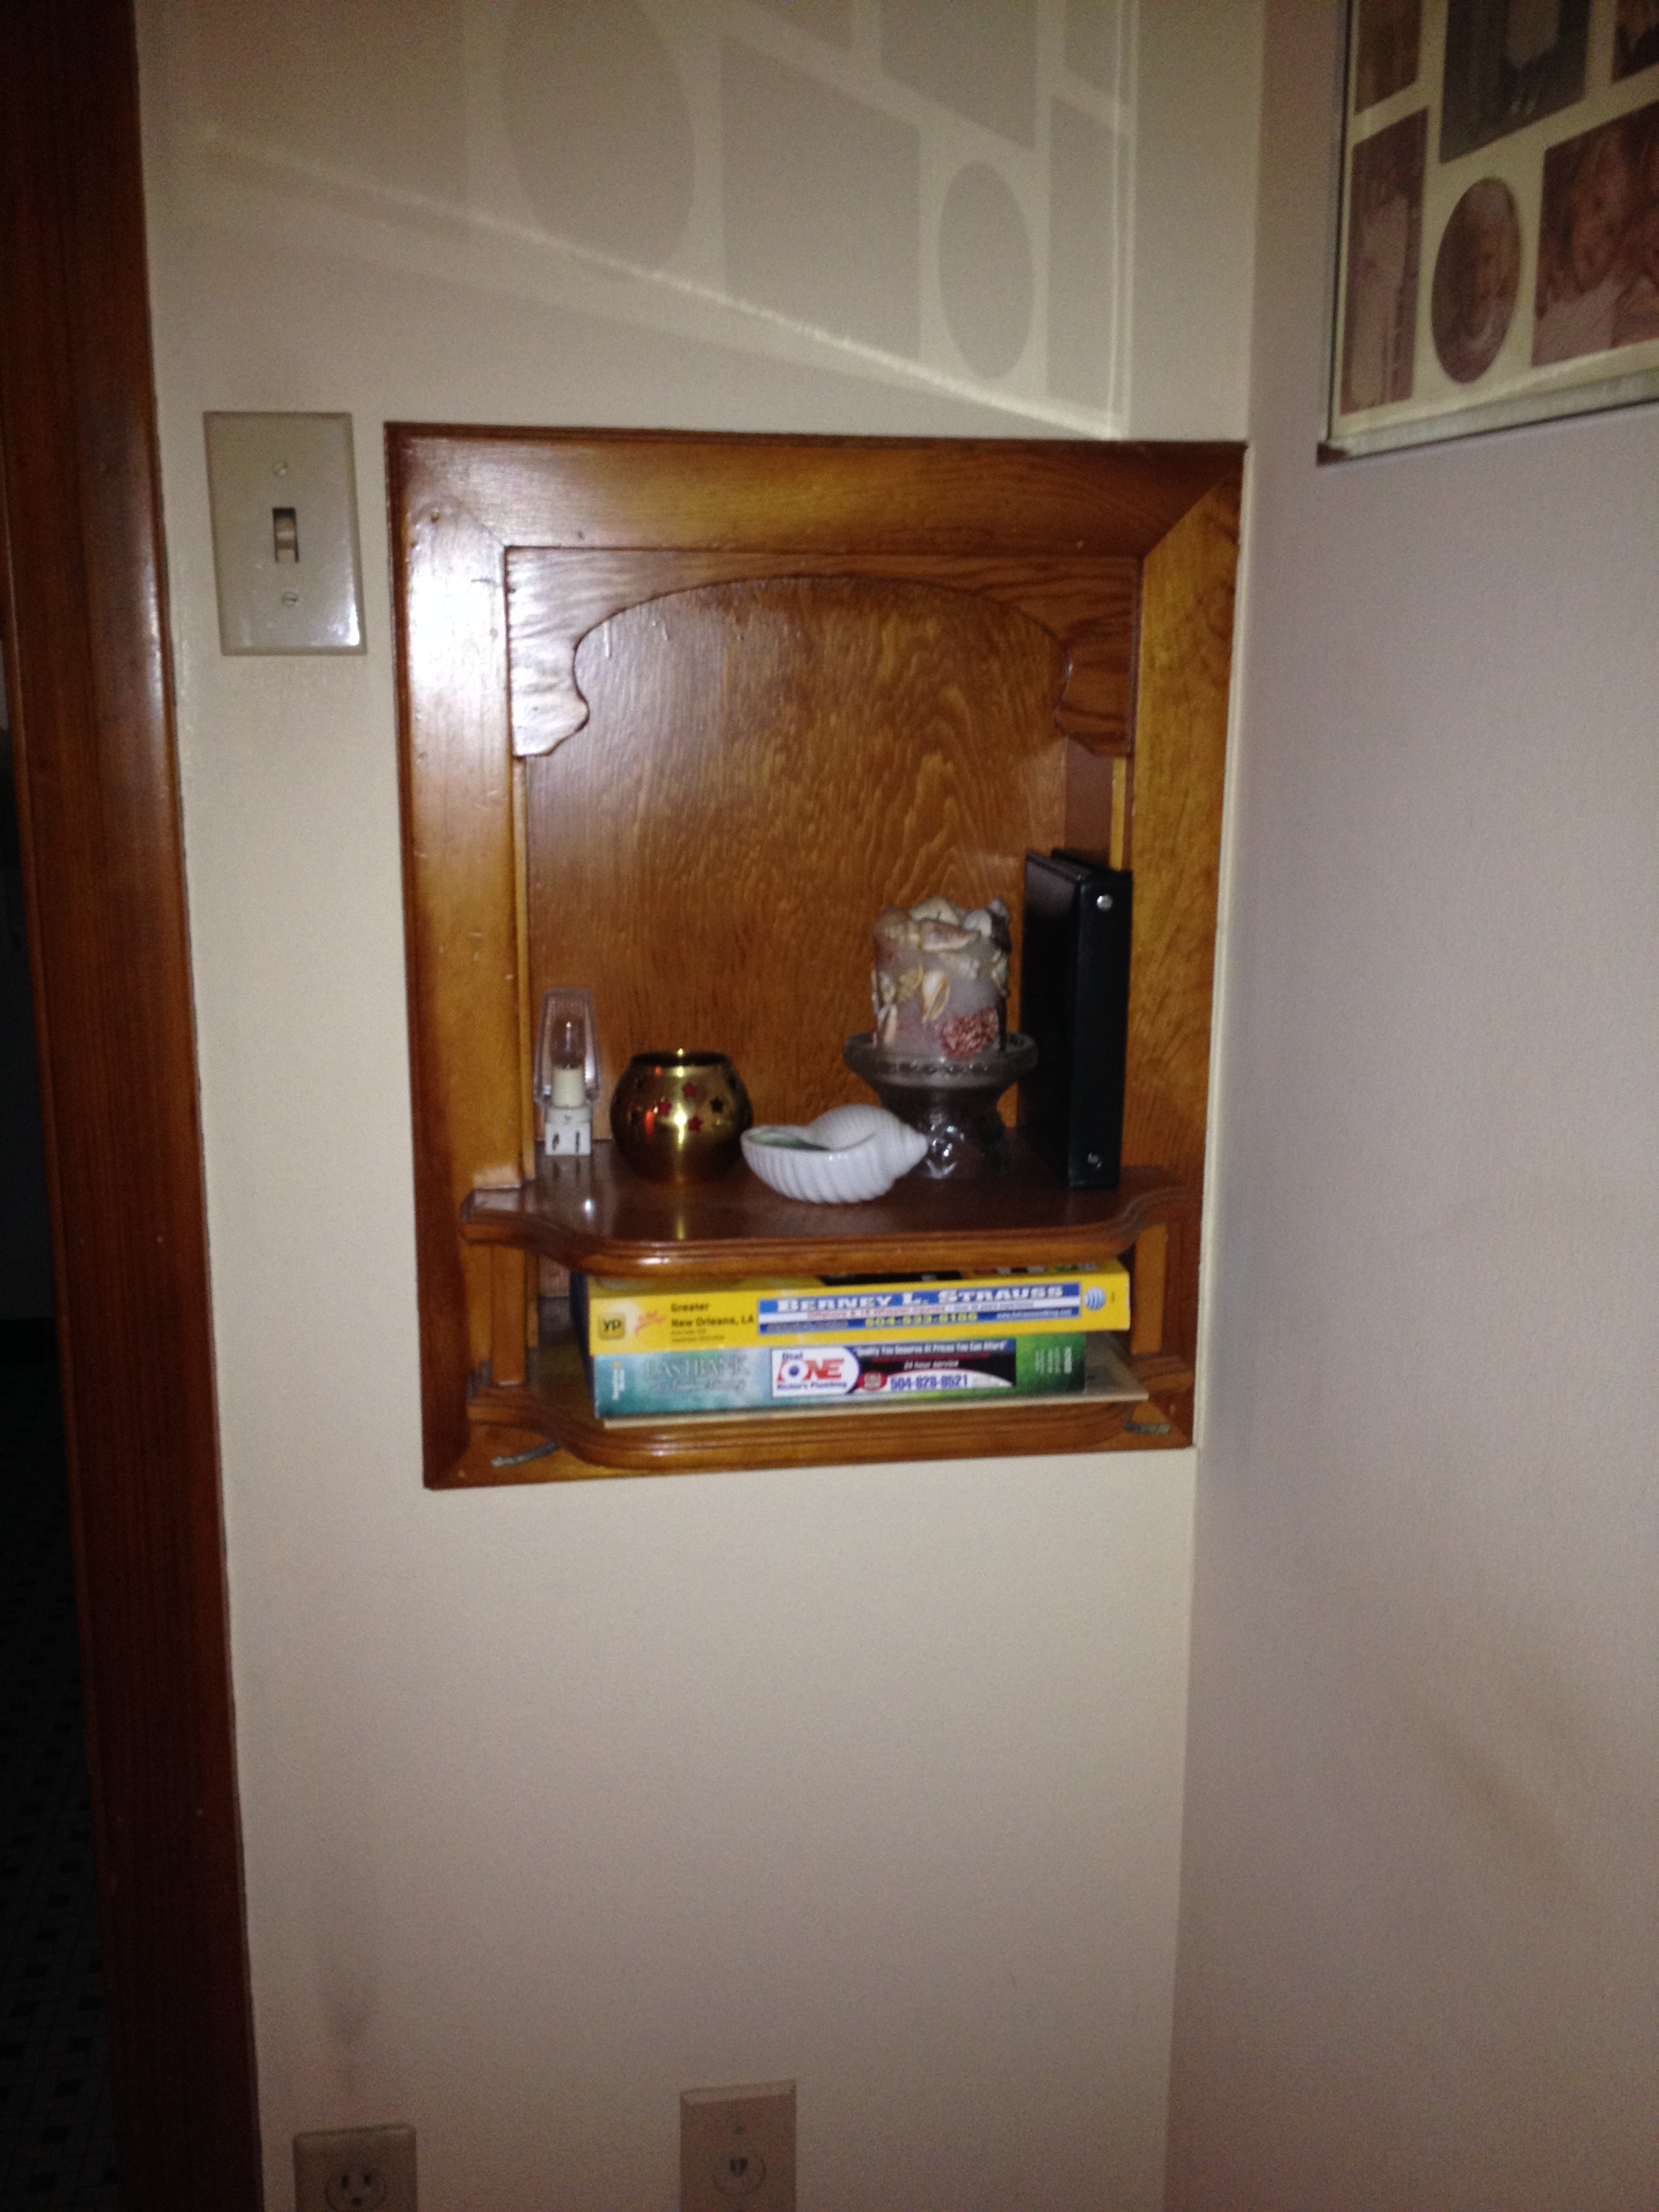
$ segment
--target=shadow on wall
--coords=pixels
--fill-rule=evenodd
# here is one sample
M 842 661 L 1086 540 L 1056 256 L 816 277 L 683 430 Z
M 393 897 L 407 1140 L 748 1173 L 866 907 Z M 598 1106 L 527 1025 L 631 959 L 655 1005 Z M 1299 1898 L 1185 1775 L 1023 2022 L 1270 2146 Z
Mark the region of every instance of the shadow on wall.
M 250 190 L 215 196 L 223 222 L 290 236 L 305 208 L 376 258 L 656 328 L 939 390 L 1089 435 L 1119 435 L 1124 420 L 1137 0 L 522 0 L 508 9 L 478 0 L 295 0 L 279 10 L 227 0 L 188 17 L 194 111 L 208 118 L 193 156 Z

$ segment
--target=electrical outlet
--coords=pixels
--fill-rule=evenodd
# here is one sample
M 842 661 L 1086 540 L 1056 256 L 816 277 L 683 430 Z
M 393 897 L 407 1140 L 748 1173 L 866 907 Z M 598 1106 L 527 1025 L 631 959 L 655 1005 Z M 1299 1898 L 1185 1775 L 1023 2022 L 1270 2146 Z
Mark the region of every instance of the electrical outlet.
M 790 2081 L 743 2087 L 687 2090 L 681 2096 L 681 2212 L 795 2212 L 796 2084 Z
M 392 2125 L 296 2135 L 294 2140 L 296 2212 L 416 2212 L 416 2131 L 409 2125 Z

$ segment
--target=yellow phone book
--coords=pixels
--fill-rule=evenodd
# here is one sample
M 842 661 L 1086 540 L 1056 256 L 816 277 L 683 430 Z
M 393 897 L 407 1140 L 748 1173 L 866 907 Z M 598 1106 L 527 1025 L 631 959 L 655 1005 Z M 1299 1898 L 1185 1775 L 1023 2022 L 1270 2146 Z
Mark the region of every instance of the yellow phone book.
M 580 1275 L 572 1278 L 573 1304 L 580 1334 L 586 1308 L 586 1340 L 592 1352 L 650 1352 L 705 1349 L 870 1343 L 888 1338 L 1012 1335 L 1122 1330 L 1130 1325 L 1129 1276 L 1121 1261 L 1113 1258 L 1075 1269 L 994 1272 L 980 1275 L 895 1277 L 854 1281 L 813 1277 L 750 1279 L 663 1286 Z

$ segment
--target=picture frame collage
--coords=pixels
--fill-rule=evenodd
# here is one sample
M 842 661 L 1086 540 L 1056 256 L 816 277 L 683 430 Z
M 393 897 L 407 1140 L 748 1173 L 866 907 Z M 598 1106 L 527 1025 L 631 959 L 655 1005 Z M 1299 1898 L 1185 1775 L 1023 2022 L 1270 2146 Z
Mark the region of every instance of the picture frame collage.
M 1341 458 L 1659 398 L 1659 0 L 1350 0 L 1326 455 Z

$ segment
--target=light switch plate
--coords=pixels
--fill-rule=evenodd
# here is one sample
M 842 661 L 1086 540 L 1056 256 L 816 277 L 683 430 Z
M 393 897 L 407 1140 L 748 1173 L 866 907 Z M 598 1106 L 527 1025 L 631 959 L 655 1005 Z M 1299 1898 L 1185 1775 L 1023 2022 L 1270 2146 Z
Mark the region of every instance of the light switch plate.
M 787 2081 L 739 2087 L 689 2090 L 681 2094 L 681 2212 L 795 2212 L 796 2083 Z
M 227 654 L 363 652 L 361 575 L 350 416 L 347 414 L 209 412 L 204 417 L 222 649 Z

